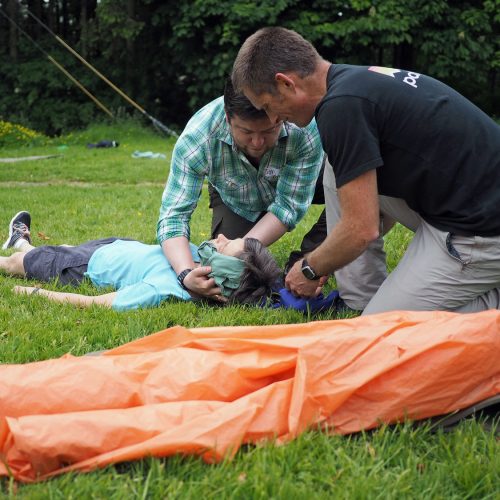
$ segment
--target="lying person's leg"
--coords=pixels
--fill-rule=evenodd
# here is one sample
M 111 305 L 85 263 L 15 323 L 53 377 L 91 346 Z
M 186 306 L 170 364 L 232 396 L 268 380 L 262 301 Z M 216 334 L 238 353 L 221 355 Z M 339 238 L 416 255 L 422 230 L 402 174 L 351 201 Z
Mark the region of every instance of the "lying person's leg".
M 20 251 L 8 257 L 0 257 L 0 268 L 9 274 L 26 277 L 30 279 L 46 282 L 58 279 L 59 283 L 77 285 L 81 283 L 88 267 L 88 263 L 95 250 L 101 246 L 113 242 L 117 238 L 109 238 L 104 240 L 91 241 L 78 246 L 44 246 L 36 248 L 28 244 L 21 246 Z M 37 294 L 41 295 L 52 301 L 68 303 L 85 307 L 95 304 L 111 307 L 117 292 L 115 292 L 94 296 L 64 292 L 45 290 L 38 287 L 26 286 L 15 286 L 13 291 L 18 294 L 32 295 Z
M 28 245 L 31 246 L 30 227 L 31 217 L 28 211 L 20 211 L 12 218 L 9 224 L 9 235 L 2 247 L 4 250 L 9 248 L 20 249 L 24 246 Z
M 44 282 L 55 280 L 64 285 L 69 284 L 77 285 L 81 283 L 87 270 L 89 260 L 95 251 L 100 247 L 114 242 L 117 238 L 110 238 L 92 241 L 74 247 L 68 245 L 35 247 L 31 245 L 30 232 L 31 217 L 28 211 L 20 211 L 11 219 L 9 226 L 9 236 L 3 246 L 4 249 L 13 248 L 18 252 L 6 257 L 0 257 L 0 270 L 14 276 L 20 276 Z M 111 305 L 116 293 L 114 292 L 97 296 L 88 296 L 63 292 L 51 291 L 29 286 L 15 286 L 14 293 L 31 295 L 38 293 L 56 302 L 69 302 L 77 305 L 88 306 L 92 304 Z
M 9 226 L 9 235 L 1 249 L 13 249 L 17 252 L 7 257 L 0 256 L 0 269 L 9 275 L 18 276 L 25 276 L 24 257 L 27 253 L 35 248 L 31 244 L 30 231 L 31 217 L 28 211 L 20 211 L 11 220 Z
M 0 269 L 7 274 L 14 276 L 25 276 L 25 271 L 23 263 L 24 261 L 25 252 L 17 252 L 7 257 L 0 256 Z
M 88 267 L 89 260 L 97 248 L 115 241 L 116 237 L 107 239 L 91 241 L 77 246 L 45 246 L 34 248 L 26 253 L 14 254 L 10 257 L 22 256 L 23 275 L 30 279 L 46 282 L 57 280 L 61 284 L 79 285 L 83 280 Z M 36 294 L 42 295 L 52 301 L 72 304 L 85 307 L 97 304 L 111 307 L 117 292 L 94 296 L 49 290 L 45 290 L 38 287 L 24 286 L 15 286 L 14 293 L 31 295 Z

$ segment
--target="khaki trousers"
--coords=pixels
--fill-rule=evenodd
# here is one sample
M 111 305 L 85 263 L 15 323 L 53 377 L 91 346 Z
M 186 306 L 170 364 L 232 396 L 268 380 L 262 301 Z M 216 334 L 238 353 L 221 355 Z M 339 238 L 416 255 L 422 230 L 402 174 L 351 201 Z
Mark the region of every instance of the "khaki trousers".
M 446 310 L 460 312 L 475 312 L 493 308 L 500 309 L 500 236 L 490 237 L 471 236 L 466 237 L 438 230 L 426 222 L 401 199 L 379 196 L 381 219 L 381 234 L 384 234 L 384 220 L 395 220 L 414 232 L 414 236 L 401 260 L 391 274 L 387 275 L 385 256 L 382 237 L 371 243 L 364 253 L 347 266 L 334 272 L 341 298 L 351 309 L 364 310 L 363 315 L 393 310 Z M 328 233 L 340 219 L 340 209 L 332 166 L 327 165 L 324 177 L 325 199 Z

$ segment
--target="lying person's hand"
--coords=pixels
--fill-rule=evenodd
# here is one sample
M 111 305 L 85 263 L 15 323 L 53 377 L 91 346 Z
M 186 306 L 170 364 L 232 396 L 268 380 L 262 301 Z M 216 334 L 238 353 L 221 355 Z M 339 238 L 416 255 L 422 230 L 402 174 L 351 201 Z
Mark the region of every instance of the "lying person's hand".
M 303 298 L 310 298 L 317 297 L 321 292 L 323 286 L 329 278 L 327 276 L 314 280 L 307 279 L 303 274 L 301 269 L 302 261 L 300 260 L 294 264 L 288 273 L 285 279 L 285 285 L 295 296 Z
M 38 293 L 40 289 L 39 287 L 23 286 L 17 285 L 13 287 L 13 292 L 17 294 L 23 294 L 30 295 Z
M 220 288 L 216 286 L 214 279 L 208 276 L 211 271 L 211 267 L 207 266 L 202 267 L 198 267 L 192 270 L 184 279 L 184 284 L 192 296 L 196 298 L 207 298 L 215 300 L 219 302 L 227 302 L 228 299 L 221 294 Z

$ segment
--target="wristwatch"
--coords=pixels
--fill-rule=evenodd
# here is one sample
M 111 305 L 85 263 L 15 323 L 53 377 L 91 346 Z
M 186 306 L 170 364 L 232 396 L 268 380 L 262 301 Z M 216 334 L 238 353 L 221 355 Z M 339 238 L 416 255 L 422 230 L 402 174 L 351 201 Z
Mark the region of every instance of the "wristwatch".
M 189 268 L 187 268 L 180 273 L 178 274 L 177 279 L 178 284 L 185 290 L 187 291 L 188 289 L 184 284 L 184 280 L 188 274 L 193 270 Z
M 305 257 L 302 261 L 302 265 L 301 269 L 303 274 L 307 279 L 312 280 L 316 280 L 320 278 L 309 264 L 306 259 Z

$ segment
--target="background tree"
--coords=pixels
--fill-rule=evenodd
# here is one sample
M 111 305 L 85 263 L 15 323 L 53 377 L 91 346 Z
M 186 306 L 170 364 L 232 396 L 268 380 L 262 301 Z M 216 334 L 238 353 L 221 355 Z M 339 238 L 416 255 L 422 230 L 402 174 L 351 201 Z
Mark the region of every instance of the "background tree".
M 468 97 L 490 114 L 500 115 L 498 83 L 500 67 L 500 0 L 445 1 L 441 0 L 193 0 L 179 3 L 172 0 L 20 0 L 0 0 L 0 9 L 13 18 L 45 50 L 57 59 L 102 101 L 119 115 L 134 112 L 129 105 L 66 51 L 26 13 L 27 8 L 46 23 L 104 74 L 153 115 L 166 123 L 182 128 L 193 111 L 220 94 L 238 49 L 245 38 L 261 26 L 281 25 L 298 31 L 313 43 L 325 58 L 334 62 L 391 66 L 429 74 L 445 81 Z M 0 17 L 0 118 L 18 122 L 48 133 L 55 133 L 82 126 L 98 118 L 103 114 L 27 40 L 4 17 Z

